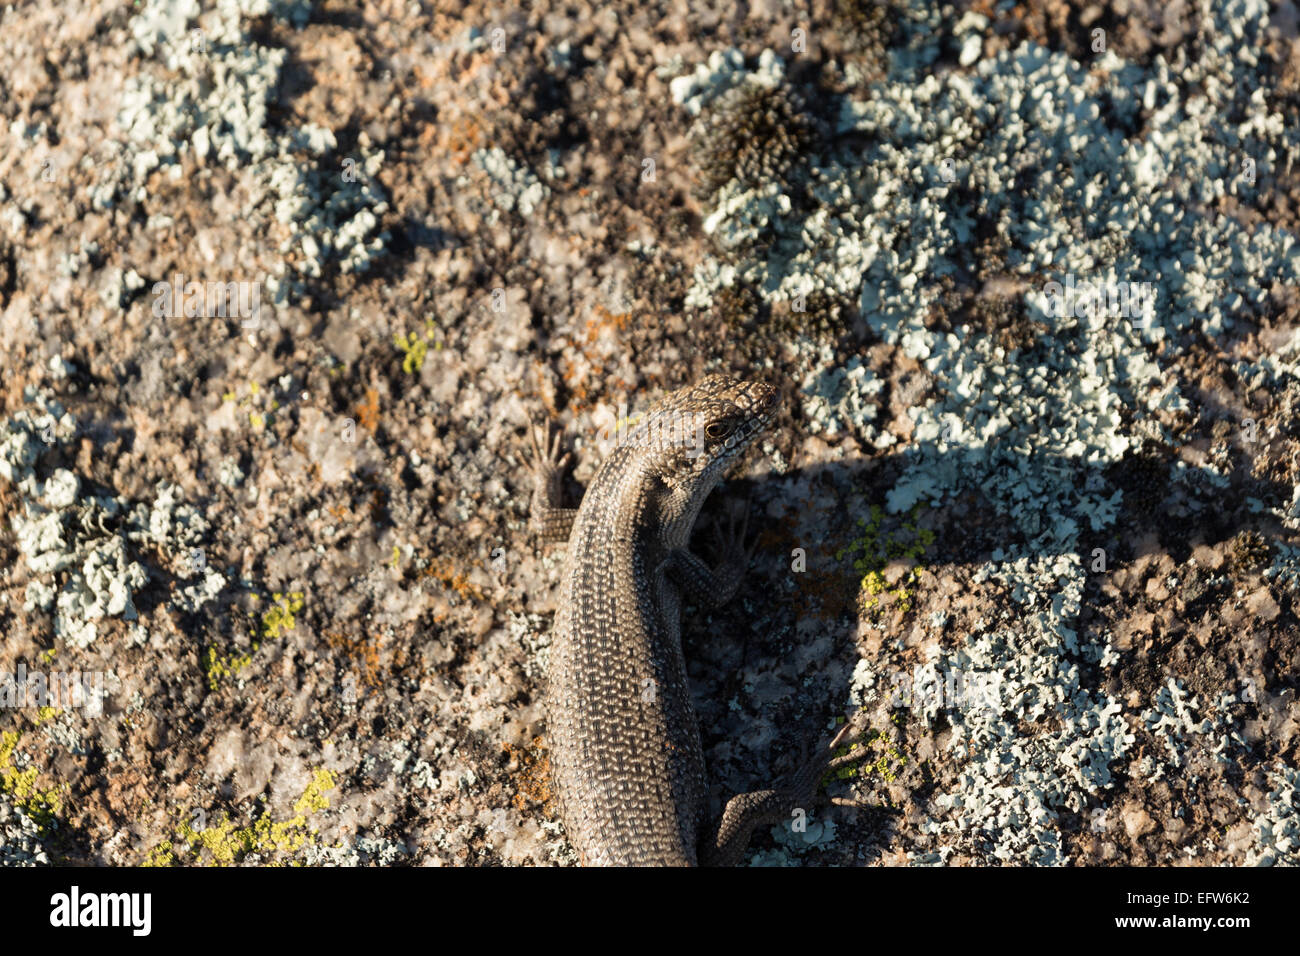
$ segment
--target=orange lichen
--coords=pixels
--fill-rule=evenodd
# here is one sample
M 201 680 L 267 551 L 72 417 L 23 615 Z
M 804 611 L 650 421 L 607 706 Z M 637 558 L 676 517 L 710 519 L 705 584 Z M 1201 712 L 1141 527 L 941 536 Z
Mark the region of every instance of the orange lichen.
M 383 639 L 381 635 L 370 637 L 351 637 L 333 632 L 325 632 L 324 636 L 329 647 L 346 655 L 353 663 L 362 683 L 372 689 L 376 689 L 381 685 L 382 667 L 379 650 L 379 646 Z
M 528 748 L 519 747 L 509 743 L 501 743 L 510 763 L 510 769 L 516 781 L 517 791 L 512 799 L 513 806 L 523 814 L 529 811 L 531 802 L 542 806 L 544 813 L 558 817 L 558 809 L 555 804 L 555 797 L 550 780 L 549 756 L 540 737 L 535 737 Z
M 467 599 L 481 602 L 484 598 L 484 594 L 479 588 L 471 583 L 466 573 L 455 569 L 452 565 L 450 559 L 442 558 L 434 558 L 420 574 L 421 578 L 432 578 Z
M 586 342 L 593 345 L 604 331 L 611 329 L 617 333 L 625 332 L 632 325 L 633 317 L 631 312 L 619 313 L 613 313 L 601 304 L 596 304 L 593 308 L 594 317 L 587 320 L 585 332 Z
M 485 128 L 477 116 L 472 113 L 468 113 L 452 120 L 448 126 L 445 142 L 445 150 L 455 157 L 456 161 L 462 164 L 467 161 L 470 155 L 483 146 L 485 139 Z
M 358 423 L 369 432 L 373 434 L 377 431 L 379 422 L 379 414 L 378 391 L 373 388 L 366 388 L 366 400 L 357 404 L 355 408 Z

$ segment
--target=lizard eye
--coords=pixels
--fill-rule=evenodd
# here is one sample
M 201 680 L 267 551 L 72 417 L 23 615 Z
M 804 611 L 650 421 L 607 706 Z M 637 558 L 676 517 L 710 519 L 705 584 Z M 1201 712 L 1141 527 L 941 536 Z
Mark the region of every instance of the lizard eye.
M 773 408 L 777 404 L 778 398 L 778 394 L 774 389 L 763 399 L 762 406 L 765 410 Z
M 708 423 L 705 430 L 708 437 L 715 439 L 721 439 L 729 435 L 734 428 L 734 422 L 730 420 L 722 420 Z

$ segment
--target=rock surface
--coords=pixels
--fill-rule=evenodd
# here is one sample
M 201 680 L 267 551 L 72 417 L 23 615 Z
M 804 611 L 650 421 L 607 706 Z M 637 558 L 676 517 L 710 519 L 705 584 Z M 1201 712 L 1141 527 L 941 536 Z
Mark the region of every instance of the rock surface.
M 307 4 L 293 0 L 72 0 L 0 11 L 0 864 L 571 864 L 549 791 L 542 684 L 559 567 L 528 535 L 527 422 L 555 417 L 578 451 L 577 483 L 590 478 L 618 420 L 710 370 L 769 376 L 785 390 L 783 419 L 728 492 L 749 495 L 757 556 L 739 598 L 719 613 L 688 612 L 684 633 L 715 802 L 778 776 L 838 717 L 864 707 L 873 730 L 861 770 L 829 788 L 899 812 L 817 808 L 805 833 L 760 833 L 753 864 L 1276 864 L 1300 860 L 1300 704 L 1300 46 L 1295 5 L 1258 0 L 762 3 Z

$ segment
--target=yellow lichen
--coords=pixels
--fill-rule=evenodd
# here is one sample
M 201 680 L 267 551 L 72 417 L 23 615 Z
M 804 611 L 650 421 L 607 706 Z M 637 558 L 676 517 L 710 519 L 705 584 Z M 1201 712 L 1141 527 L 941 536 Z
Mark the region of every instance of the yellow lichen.
M 148 853 L 144 866 L 170 866 L 182 863 L 205 863 L 209 865 L 232 865 L 240 863 L 250 854 L 271 858 L 267 864 L 273 866 L 285 864 L 276 856 L 291 855 L 316 842 L 318 831 L 309 826 L 308 817 L 330 807 L 327 792 L 337 787 L 337 777 L 331 770 L 319 769 L 314 772 L 312 781 L 294 805 L 294 816 L 284 821 L 274 822 L 265 816 L 246 826 L 238 826 L 224 814 L 214 825 L 196 829 L 188 819 L 178 827 L 174 839 L 164 841 Z
M 877 732 L 862 744 L 854 744 L 850 747 L 841 749 L 836 753 L 836 757 L 845 756 L 862 749 L 861 757 L 866 758 L 870 749 L 881 753 L 875 760 L 865 760 L 859 763 L 850 763 L 835 770 L 827 776 L 826 781 L 834 779 L 843 780 L 861 775 L 864 770 L 868 772 L 873 771 L 881 775 L 886 782 L 894 782 L 903 768 L 907 765 L 908 759 L 895 745 L 884 731 Z
M 880 751 L 882 755 L 868 767 L 882 776 L 886 782 L 894 782 L 902 770 L 908 763 L 908 759 L 895 745 L 888 735 L 882 731 L 877 734 L 868 741 L 868 745 Z
M 330 802 L 324 793 L 336 788 L 337 782 L 336 777 L 333 772 L 326 769 L 318 769 L 314 774 L 312 782 L 295 804 L 294 809 L 296 814 L 313 813 L 328 808 Z
M 253 615 L 252 629 L 255 635 L 252 644 L 252 652 L 259 651 L 262 640 L 277 639 L 284 630 L 292 630 L 296 625 L 296 615 L 304 606 L 302 592 L 292 592 L 287 595 L 277 592 L 272 595 L 274 604 L 259 616 Z M 209 646 L 205 651 L 202 662 L 210 687 L 214 691 L 218 689 L 223 678 L 236 676 L 252 662 L 252 654 L 221 653 L 215 646 Z M 253 601 L 260 601 L 260 596 L 254 593 L 251 597 Z
M 18 806 L 43 829 L 51 825 L 62 811 L 63 807 L 61 790 L 67 786 L 43 789 L 37 786 L 38 770 L 33 765 L 21 770 L 14 764 L 14 756 L 20 739 L 18 732 L 0 732 L 0 791 L 10 796 Z
M 247 394 L 241 398 L 235 390 L 224 392 L 222 396 L 223 402 L 237 402 L 238 406 L 246 411 L 250 426 L 256 431 L 260 431 L 266 428 L 269 422 L 269 413 L 275 411 L 279 406 L 278 401 L 272 399 L 268 402 L 261 392 L 261 385 L 255 381 L 250 381 L 247 386 Z
M 274 639 L 280 637 L 281 629 L 292 630 L 296 624 L 295 614 L 303 609 L 303 592 L 292 592 L 287 595 L 276 592 L 273 596 L 274 605 L 262 615 L 260 635 L 262 639 Z
M 441 350 L 443 343 L 433 319 L 428 317 L 425 322 L 423 337 L 413 330 L 405 335 L 394 333 L 394 344 L 404 355 L 402 368 L 405 373 L 413 375 L 421 371 L 431 343 L 435 351 Z
M 215 646 L 209 646 L 206 651 L 204 662 L 204 670 L 207 676 L 210 689 L 214 691 L 218 689 L 223 678 L 236 676 L 252 662 L 251 654 L 239 655 L 221 655 Z
M 171 840 L 165 840 L 150 851 L 142 867 L 169 867 L 175 865 L 176 861 L 173 852 L 173 846 Z
M 899 527 L 887 533 L 882 533 L 883 509 L 872 504 L 869 518 L 859 519 L 858 524 L 862 531 L 861 536 L 836 553 L 837 561 L 858 551 L 861 555 L 853 560 L 854 570 L 862 575 L 859 594 L 862 610 L 870 612 L 880 607 L 880 595 L 889 595 L 895 608 L 905 613 L 913 608 L 915 589 L 908 585 L 920 579 L 925 569 L 921 563 L 926 550 L 934 542 L 934 534 L 931 530 L 919 527 L 916 520 L 920 505 L 914 507 Z M 890 563 L 899 560 L 908 561 L 915 565 L 896 586 L 891 587 L 885 573 Z

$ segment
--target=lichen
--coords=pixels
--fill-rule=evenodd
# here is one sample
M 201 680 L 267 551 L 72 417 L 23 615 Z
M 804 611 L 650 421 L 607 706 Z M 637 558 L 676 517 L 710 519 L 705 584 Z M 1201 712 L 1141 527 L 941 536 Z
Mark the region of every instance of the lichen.
M 242 827 L 223 814 L 213 825 L 196 828 L 190 820 L 183 820 L 172 839 L 163 841 L 149 851 L 143 864 L 150 867 L 195 864 L 222 866 L 238 865 L 252 857 L 269 865 L 301 865 L 303 861 L 294 857 L 317 843 L 318 831 L 310 825 L 309 817 L 329 808 L 330 802 L 327 793 L 337 787 L 337 778 L 333 771 L 317 768 L 310 783 L 295 803 L 292 817 L 275 823 L 266 815 Z
M 42 831 L 54 825 L 63 808 L 63 792 L 67 789 L 66 785 L 44 788 L 37 785 L 39 773 L 35 766 L 19 767 L 17 752 L 20 736 L 17 732 L 7 731 L 0 734 L 0 791 L 11 798 L 17 806 L 34 821 Z
M 918 526 L 917 519 L 922 506 L 915 506 L 903 521 L 891 520 L 891 527 L 882 533 L 882 524 L 886 518 L 884 509 L 877 505 L 870 505 L 869 517 L 857 520 L 861 535 L 836 553 L 836 561 L 858 554 L 852 561 L 854 571 L 861 575 L 859 599 L 864 610 L 872 611 L 881 606 L 881 595 L 887 595 L 893 607 L 905 613 L 912 609 L 914 594 L 913 584 L 923 575 L 924 567 L 921 563 L 926 551 L 934 542 L 934 531 Z M 890 586 L 885 573 L 889 565 L 897 560 L 911 564 L 897 584 Z
M 242 396 L 237 390 L 226 391 L 222 396 L 223 402 L 235 403 L 246 415 L 251 429 L 255 432 L 261 432 L 267 429 L 272 422 L 274 414 L 280 409 L 280 402 L 267 391 L 256 381 L 249 381 Z
M 442 341 L 436 337 L 436 328 L 432 320 L 427 320 L 423 336 L 412 330 L 404 336 L 400 333 L 394 333 L 394 344 L 404 355 L 402 367 L 404 373 L 415 376 L 422 370 L 431 342 L 435 351 L 442 349 Z
M 272 596 L 272 605 L 260 614 L 255 613 L 250 614 L 251 650 L 243 653 L 223 650 L 215 645 L 209 645 L 203 651 L 201 664 L 210 689 L 215 692 L 220 689 L 222 682 L 227 679 L 236 679 L 252 662 L 254 654 L 259 651 L 263 642 L 280 638 L 283 631 L 295 629 L 296 615 L 304 608 L 304 596 L 302 592 L 291 592 L 287 594 L 276 592 Z M 261 596 L 253 592 L 251 599 L 258 602 Z
M 293 630 L 296 624 L 296 614 L 304 608 L 304 596 L 302 592 L 291 592 L 287 594 L 277 592 L 272 595 L 273 605 L 261 615 L 260 627 L 257 632 L 261 640 L 278 639 L 282 630 Z M 259 646 L 255 642 L 254 649 Z
M 1193 467 L 1164 451 L 1185 444 L 1171 417 L 1194 404 L 1197 387 L 1178 362 L 1185 342 L 1216 338 L 1269 310 L 1270 289 L 1300 284 L 1296 237 L 1267 223 L 1250 224 L 1226 211 L 1233 203 L 1252 204 L 1262 183 L 1300 156 L 1300 133 L 1260 91 L 1269 85 L 1259 56 L 1270 12 L 1260 0 L 1198 1 L 1197 57 L 1129 63 L 1111 51 L 1082 62 L 1026 39 L 983 55 L 980 23 L 945 4 L 901 3 L 883 80 L 846 85 L 836 126 L 808 177 L 732 178 L 708 197 L 703 224 L 714 254 L 697 265 L 686 307 L 705 308 L 727 287 L 753 288 L 774 313 L 815 292 L 857 301 L 860 322 L 926 379 L 905 407 L 910 422 L 893 487 L 884 490 L 885 512 L 906 515 L 921 502 L 944 508 L 975 495 L 1004 529 L 1002 543 L 973 571 L 972 586 L 997 581 L 1011 600 L 1007 618 L 979 621 L 963 643 L 940 647 L 938 671 L 992 673 L 1004 695 L 1003 707 L 951 709 L 948 743 L 958 782 L 939 796 L 919 843 L 953 843 L 983 862 L 1064 863 L 1060 808 L 1079 813 L 1110 789 L 1134 742 L 1138 718 L 1108 691 L 1118 657 L 1107 635 L 1079 623 L 1085 585 L 1084 541 L 1175 491 L 1215 490 L 1184 495 L 1192 515 L 1208 513 L 1227 481 L 1222 462 Z M 730 89 L 786 83 L 781 58 L 766 50 L 755 63 L 733 50 L 719 51 L 669 87 L 698 132 L 711 111 L 727 109 Z M 875 614 L 887 590 L 877 521 L 854 548 L 867 614 Z M 1121 308 L 1057 308 L 1055 283 L 1072 287 L 1151 288 L 1152 298 L 1108 297 Z M 1273 540 L 1265 579 L 1283 591 L 1300 587 L 1300 548 Z M 1238 370 L 1243 393 L 1290 377 L 1297 361 L 1278 352 Z M 954 278 L 969 287 L 972 271 L 1003 299 L 981 309 L 953 297 Z M 1250 505 L 1295 531 L 1300 496 Z M 795 341 L 809 369 L 821 365 L 817 343 Z M 878 664 L 897 667 L 897 651 L 887 641 Z M 1257 545 L 1242 554 L 1253 565 L 1268 558 Z M 935 70 L 936 60 L 955 54 L 959 68 Z M 1051 728 L 1026 739 L 1023 720 Z
M 238 678 L 239 674 L 252 663 L 252 654 L 241 654 L 221 653 L 216 646 L 210 645 L 205 649 L 202 661 L 203 668 L 210 690 L 218 691 L 223 680 Z

